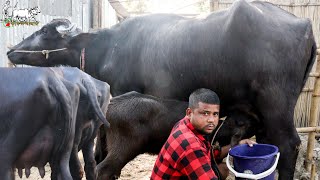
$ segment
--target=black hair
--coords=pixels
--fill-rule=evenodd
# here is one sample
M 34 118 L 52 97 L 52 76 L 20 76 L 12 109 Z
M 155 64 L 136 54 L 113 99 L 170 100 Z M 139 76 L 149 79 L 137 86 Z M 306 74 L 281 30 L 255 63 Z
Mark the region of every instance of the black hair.
M 191 95 L 189 97 L 189 108 L 191 108 L 193 109 L 198 107 L 198 103 L 201 102 L 209 104 L 213 104 L 220 105 L 220 101 L 218 95 L 213 91 L 209 89 L 201 88 L 202 89 L 198 89 L 191 93 Z

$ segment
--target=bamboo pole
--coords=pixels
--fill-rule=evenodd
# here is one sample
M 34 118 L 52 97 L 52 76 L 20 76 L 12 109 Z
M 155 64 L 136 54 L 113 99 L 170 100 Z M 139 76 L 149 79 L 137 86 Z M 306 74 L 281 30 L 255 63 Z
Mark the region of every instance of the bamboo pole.
M 95 0 L 91 1 L 92 5 L 91 14 L 92 18 L 91 22 L 92 21 L 91 27 L 94 29 L 102 28 L 101 27 L 101 15 L 102 17 L 101 12 L 102 4 L 101 0 Z
M 311 171 L 310 180 L 315 180 L 316 176 L 316 166 L 314 162 L 313 162 L 311 166 Z
M 210 12 L 213 12 L 214 10 L 214 4 L 213 0 L 209 0 L 210 8 Z
M 217 10 L 220 8 L 218 7 L 219 3 L 218 0 L 209 0 L 210 2 L 210 12 L 212 12 Z
M 305 7 L 316 6 L 320 6 L 320 3 L 278 3 L 275 1 L 270 1 L 270 2 L 279 6 L 292 7 Z M 223 4 L 231 6 L 230 5 L 233 3 L 231 2 L 219 2 L 219 4 Z
M 318 115 L 318 111 L 320 100 L 320 78 L 318 77 L 316 77 L 313 95 L 311 106 L 310 121 L 309 126 L 312 127 L 316 127 L 317 125 Z M 311 161 L 312 163 L 314 145 L 316 140 L 315 139 L 316 132 L 310 132 L 308 138 L 307 152 L 307 156 L 305 162 L 305 166 L 306 170 L 310 172 L 311 168 Z M 320 56 L 318 56 L 316 63 L 317 63 L 316 72 L 317 73 L 319 73 L 320 71 Z
M 320 127 L 303 127 L 301 128 L 296 128 L 298 133 L 306 133 L 311 132 L 320 133 Z
M 309 77 L 319 77 L 319 73 L 311 73 L 310 72 Z

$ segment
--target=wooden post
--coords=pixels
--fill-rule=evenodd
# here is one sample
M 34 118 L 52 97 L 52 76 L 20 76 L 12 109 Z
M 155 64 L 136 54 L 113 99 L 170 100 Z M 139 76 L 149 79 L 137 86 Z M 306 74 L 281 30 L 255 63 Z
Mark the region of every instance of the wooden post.
M 93 0 L 92 3 L 92 9 L 91 13 L 92 25 L 91 27 L 94 29 L 101 28 L 102 24 L 101 17 L 102 19 L 102 4 L 101 0 Z
M 310 120 L 309 126 L 312 127 L 316 127 L 317 125 L 318 116 L 318 112 L 320 100 L 320 78 L 318 77 L 316 77 L 315 84 L 312 101 L 311 105 Z M 305 166 L 306 170 L 310 172 L 311 168 L 311 164 L 313 159 L 313 153 L 314 145 L 316 140 L 315 139 L 316 132 L 314 131 L 312 132 L 310 132 L 308 137 L 307 154 L 305 162 Z M 319 73 L 320 71 L 320 55 L 318 55 L 316 63 L 317 67 L 316 68 L 316 73 Z
M 314 162 L 313 162 L 311 166 L 311 171 L 310 180 L 315 180 L 316 174 L 316 166 Z
M 214 4 L 213 0 L 209 0 L 210 4 L 210 12 L 213 12 L 214 10 Z
M 218 10 L 218 0 L 209 0 L 210 2 L 210 12 L 212 12 L 216 10 Z

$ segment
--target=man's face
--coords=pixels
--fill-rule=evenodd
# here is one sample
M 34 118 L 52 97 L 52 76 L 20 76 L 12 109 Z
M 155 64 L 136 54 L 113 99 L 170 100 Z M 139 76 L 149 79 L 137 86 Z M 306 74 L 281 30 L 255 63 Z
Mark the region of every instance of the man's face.
M 211 134 L 218 124 L 219 119 L 219 115 L 220 105 L 214 104 L 210 104 L 199 102 L 197 107 L 193 109 L 189 108 L 186 111 L 187 116 L 191 119 L 190 120 L 191 124 L 195 127 L 196 130 L 203 134 Z

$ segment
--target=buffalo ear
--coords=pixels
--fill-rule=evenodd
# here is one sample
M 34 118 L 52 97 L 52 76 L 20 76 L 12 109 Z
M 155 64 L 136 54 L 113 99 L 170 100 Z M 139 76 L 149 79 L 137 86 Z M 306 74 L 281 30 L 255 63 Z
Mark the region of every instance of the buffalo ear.
M 81 49 L 86 47 L 96 38 L 97 34 L 93 33 L 82 33 L 80 34 L 79 34 L 71 38 L 68 43 L 70 47 L 77 49 Z

